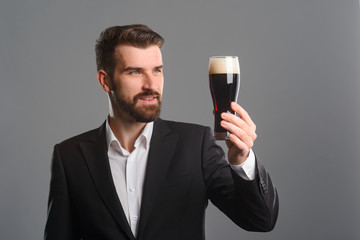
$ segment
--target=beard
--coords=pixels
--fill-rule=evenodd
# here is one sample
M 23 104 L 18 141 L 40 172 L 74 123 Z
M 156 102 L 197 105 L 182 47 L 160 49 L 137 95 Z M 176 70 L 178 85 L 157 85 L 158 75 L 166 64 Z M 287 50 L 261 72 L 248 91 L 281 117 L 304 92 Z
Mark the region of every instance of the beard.
M 142 92 L 134 96 L 132 100 L 128 98 L 123 94 L 118 94 L 116 89 L 113 89 L 110 94 L 111 101 L 113 102 L 114 107 L 118 110 L 124 111 L 137 122 L 142 122 L 146 123 L 151 122 L 155 120 L 160 116 L 161 108 L 161 96 L 159 92 L 150 90 Z M 157 103 L 152 105 L 148 105 L 136 106 L 138 99 L 147 96 L 155 96 L 157 99 Z

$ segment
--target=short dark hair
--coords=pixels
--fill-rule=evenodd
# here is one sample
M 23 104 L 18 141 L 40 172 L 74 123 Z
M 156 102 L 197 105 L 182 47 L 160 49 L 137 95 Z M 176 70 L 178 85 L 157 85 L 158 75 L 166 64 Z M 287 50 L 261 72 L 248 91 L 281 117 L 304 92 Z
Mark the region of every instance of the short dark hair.
M 165 41 L 159 34 L 155 32 L 146 25 L 138 24 L 134 24 L 132 25 L 114 26 L 106 29 L 100 34 L 99 38 L 96 42 L 95 50 L 96 56 L 97 71 L 104 70 L 113 79 L 114 70 L 116 65 L 115 53 L 115 49 L 118 45 L 123 44 L 127 44 L 135 47 L 142 48 L 146 48 L 156 44 L 160 49 Z

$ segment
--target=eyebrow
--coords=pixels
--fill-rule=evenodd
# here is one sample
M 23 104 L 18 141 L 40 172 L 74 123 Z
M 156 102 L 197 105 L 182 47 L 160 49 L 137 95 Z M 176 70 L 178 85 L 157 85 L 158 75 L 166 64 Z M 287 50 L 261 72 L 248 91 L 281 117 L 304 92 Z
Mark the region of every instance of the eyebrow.
M 160 66 L 156 66 L 153 68 L 158 69 L 163 68 L 163 65 L 158 65 Z
M 133 70 L 138 71 L 144 69 L 140 67 L 136 67 L 130 66 L 128 68 L 127 66 L 124 70 L 123 68 L 123 72 L 130 71 L 135 71 Z M 163 67 L 163 65 L 158 65 L 160 66 L 156 66 L 152 69 L 162 69 Z

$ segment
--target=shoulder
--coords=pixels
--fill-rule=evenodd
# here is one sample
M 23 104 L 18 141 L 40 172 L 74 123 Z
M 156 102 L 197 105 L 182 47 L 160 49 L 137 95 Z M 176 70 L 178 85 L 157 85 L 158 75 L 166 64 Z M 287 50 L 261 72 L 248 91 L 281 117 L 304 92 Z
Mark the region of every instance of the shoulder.
M 198 131 L 202 131 L 202 132 L 208 129 L 210 129 L 209 127 L 197 124 L 184 122 L 181 122 L 169 120 L 158 119 L 155 123 L 155 125 L 165 126 L 163 125 L 165 125 L 175 131 L 185 132 Z
M 154 131 L 166 133 L 168 131 L 179 135 L 186 138 L 201 139 L 208 136 L 211 136 L 212 134 L 210 127 L 192 123 L 181 122 L 169 120 L 168 120 L 159 119 L 154 122 Z
M 67 147 L 75 145 L 77 145 L 82 142 L 93 141 L 97 140 L 100 137 L 105 134 L 105 123 L 103 123 L 100 127 L 87 131 L 69 138 L 64 140 L 57 144 L 59 146 L 63 147 Z

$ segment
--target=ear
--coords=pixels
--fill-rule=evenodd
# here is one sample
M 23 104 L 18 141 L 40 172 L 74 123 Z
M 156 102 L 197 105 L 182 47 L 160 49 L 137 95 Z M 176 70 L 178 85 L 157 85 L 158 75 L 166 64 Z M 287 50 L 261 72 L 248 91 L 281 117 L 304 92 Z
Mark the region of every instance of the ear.
M 97 79 L 100 85 L 104 91 L 109 92 L 111 91 L 110 78 L 107 73 L 103 70 L 99 70 L 97 74 Z

